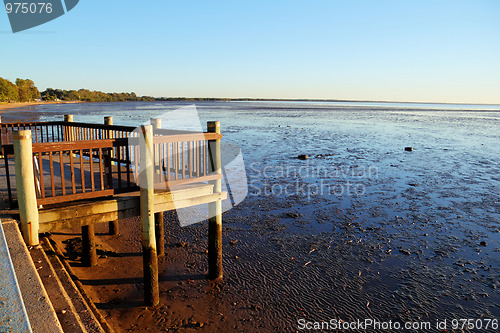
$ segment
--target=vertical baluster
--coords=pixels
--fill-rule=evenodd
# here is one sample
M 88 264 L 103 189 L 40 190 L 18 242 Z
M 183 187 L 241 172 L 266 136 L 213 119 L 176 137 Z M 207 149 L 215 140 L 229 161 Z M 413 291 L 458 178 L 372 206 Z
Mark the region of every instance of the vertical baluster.
M 175 159 L 175 165 L 174 169 L 175 173 L 175 180 L 179 179 L 178 178 L 179 162 L 179 146 L 177 141 L 175 144 L 175 151 L 174 155 Z
M 94 192 L 95 190 L 94 178 L 93 161 L 93 149 L 90 149 L 89 152 L 89 160 L 91 185 L 91 191 Z
M 171 165 L 171 153 L 170 147 L 171 143 L 167 142 L 166 144 L 167 154 L 166 152 L 167 164 L 167 171 L 166 169 L 167 177 L 167 181 L 170 181 Z
M 193 170 L 191 166 L 193 164 L 193 160 L 192 153 L 193 152 L 191 148 L 191 142 L 193 141 L 189 141 L 187 142 L 188 146 L 188 172 L 189 178 L 192 178 L 193 176 Z
M 40 179 L 41 197 L 44 198 L 45 198 L 45 189 L 44 185 L 43 164 L 43 156 L 41 152 L 39 153 L 38 154 L 39 159 Z
M 66 195 L 65 181 L 64 168 L 64 164 L 63 157 L 64 155 L 62 149 L 60 152 L 59 150 L 60 156 L 60 168 L 61 176 L 62 194 L 63 196 Z
M 55 181 L 54 174 L 53 157 L 53 153 L 51 150 L 49 153 L 49 164 L 51 180 L 51 185 L 52 197 L 56 196 L 55 195 Z
M 73 151 L 71 150 L 69 154 L 70 162 L 71 175 L 72 193 L 75 194 L 76 192 L 75 174 L 74 165 L 73 155 Z
M 122 184 L 121 173 L 122 175 L 121 168 L 121 147 L 117 147 L 117 163 L 118 181 L 118 187 L 121 188 L 122 186 L 121 182 Z
M 138 147 L 136 144 L 133 149 L 134 149 L 134 160 L 135 164 L 134 173 L 135 171 L 134 177 L 137 185 L 139 185 L 140 180 L 138 176 L 139 174 L 138 159 L 139 161 L 138 151 Z
M 207 159 L 207 141 L 204 141 L 203 144 L 203 156 L 204 154 L 203 163 L 203 173 L 205 177 L 207 174 L 207 164 L 208 166 Z
M 80 157 L 80 169 L 81 179 L 82 193 L 85 193 L 86 189 L 85 188 L 85 178 L 84 180 L 85 175 L 84 171 L 83 154 L 83 149 L 79 149 Z
M 130 158 L 130 154 L 129 147 L 127 146 L 125 146 L 126 160 L 127 179 L 127 187 L 130 188 L 131 186 L 130 171 L 131 173 L 130 166 L 131 162 Z
M 100 147 L 98 150 L 99 165 L 100 183 L 101 190 L 104 190 L 104 186 L 103 169 L 103 157 L 102 150 Z

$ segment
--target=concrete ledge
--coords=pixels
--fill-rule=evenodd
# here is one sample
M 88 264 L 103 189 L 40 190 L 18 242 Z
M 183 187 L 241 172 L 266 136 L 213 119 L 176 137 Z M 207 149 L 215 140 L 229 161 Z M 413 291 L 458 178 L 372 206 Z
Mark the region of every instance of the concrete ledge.
M 11 259 L 6 239 L 4 234 L 2 225 L 0 223 L 0 309 L 0 332 L 32 332 L 31 328 L 22 297 L 17 280 L 13 265 Z
M 18 284 L 31 328 L 34 333 L 59 333 L 63 332 L 54 310 L 31 257 L 26 247 L 18 227 L 16 220 L 6 217 L 1 217 L 1 222 L 9 250 L 11 259 L 17 279 Z

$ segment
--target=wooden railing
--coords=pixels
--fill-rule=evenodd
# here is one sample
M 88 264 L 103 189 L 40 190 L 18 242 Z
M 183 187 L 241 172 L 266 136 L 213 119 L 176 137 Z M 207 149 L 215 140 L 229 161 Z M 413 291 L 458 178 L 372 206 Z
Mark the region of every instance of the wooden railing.
M 32 148 L 35 174 L 35 184 L 37 192 L 37 201 L 39 205 L 93 198 L 107 196 L 125 192 L 138 190 L 133 173 L 132 162 L 129 153 L 127 137 L 118 139 L 90 140 L 74 142 L 44 143 L 33 144 Z M 111 152 L 117 152 L 113 158 Z
M 32 246 L 38 245 L 40 230 L 53 230 L 40 228 L 40 221 L 47 227 L 48 215 L 61 214 L 56 220 L 64 216 L 61 226 L 67 227 L 82 226 L 82 246 L 85 265 L 95 265 L 97 259 L 94 236 L 94 223 L 115 221 L 125 215 L 119 215 L 128 210 L 129 217 L 140 215 L 144 276 L 144 293 L 146 304 L 154 306 L 159 303 L 157 244 L 164 246 L 163 210 L 176 209 L 177 204 L 170 199 L 178 195 L 182 198 L 184 194 L 166 193 L 159 191 L 155 192 L 155 187 L 169 189 L 180 184 L 209 181 L 209 185 L 196 186 L 187 191 L 194 196 L 184 195 L 184 202 L 180 207 L 208 204 L 208 279 L 222 280 L 222 201 L 227 195 L 222 190 L 221 138 L 219 122 L 207 122 L 207 133 L 199 133 L 161 130 L 156 122 L 155 132 L 152 125 L 140 127 L 139 131 L 74 123 L 67 122 L 51 128 L 49 124 L 29 124 L 35 133 L 34 139 L 31 130 L 14 130 L 15 126 L 6 126 L 5 141 L 9 140 L 9 127 L 12 134 L 13 145 L 2 142 L 2 151 L 5 162 L 14 155 L 15 176 L 19 206 L 19 216 L 22 233 L 26 244 Z M 97 202 L 80 202 L 79 209 L 73 207 L 40 207 L 40 205 L 63 203 L 76 200 L 94 198 L 138 190 L 137 184 L 141 185 L 139 195 L 102 201 L 100 208 L 96 208 Z M 74 214 L 78 217 L 68 222 L 68 216 Z M 124 198 L 128 206 L 120 206 Z M 40 127 L 40 142 L 36 134 Z
M 135 127 L 125 126 L 91 124 L 62 121 L 62 122 L 1 124 L 2 150 L 8 197 L 12 207 L 16 186 L 12 186 L 15 176 L 12 171 L 14 152 L 11 135 L 18 130 L 31 130 L 32 151 L 37 203 L 42 205 L 94 198 L 139 190 L 140 154 L 140 136 Z M 155 189 L 167 189 L 184 184 L 213 181 L 223 178 L 221 174 L 214 172 L 215 166 L 209 142 L 220 139 L 223 135 L 216 133 L 201 133 L 155 128 L 153 144 L 154 178 Z
M 125 138 L 129 137 L 130 133 L 134 131 L 135 127 L 129 126 L 108 125 L 100 124 L 95 124 L 76 122 L 53 121 L 51 122 L 28 122 L 6 123 L 0 123 L 0 145 L 7 145 L 12 144 L 12 135 L 14 131 L 23 130 L 32 130 L 32 143 L 51 142 L 76 141 L 95 140 L 99 140 L 111 138 Z
M 223 135 L 215 133 L 197 133 L 181 131 L 155 130 L 155 136 L 153 140 L 154 146 L 155 176 L 155 181 L 156 187 L 163 185 L 167 188 L 189 183 L 209 181 L 221 179 L 221 175 L 213 173 L 215 169 L 211 154 L 211 150 L 209 146 L 209 141 L 220 139 Z

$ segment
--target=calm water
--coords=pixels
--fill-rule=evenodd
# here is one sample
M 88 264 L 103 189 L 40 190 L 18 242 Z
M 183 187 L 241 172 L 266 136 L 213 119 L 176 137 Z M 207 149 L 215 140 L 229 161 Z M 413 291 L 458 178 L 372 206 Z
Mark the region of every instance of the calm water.
M 251 254 L 261 251 L 249 241 L 245 252 L 236 255 L 249 260 L 236 262 L 229 283 L 245 286 L 245 277 L 254 276 L 250 285 L 259 283 L 263 295 L 276 301 L 268 315 L 286 317 L 291 310 L 287 307 L 280 310 L 281 304 L 305 302 L 312 295 L 316 298 L 301 307 L 311 307 L 310 316 L 329 308 L 332 298 L 342 307 L 342 294 L 337 283 L 347 276 L 367 276 L 357 296 L 358 306 L 349 295 L 344 316 L 354 319 L 375 314 L 381 317 L 398 313 L 399 318 L 414 319 L 416 315 L 441 319 L 445 313 L 471 317 L 500 315 L 500 200 L 500 106 L 391 103 L 259 102 L 195 102 L 202 124 L 209 120 L 220 120 L 225 141 L 236 143 L 241 148 L 246 167 L 249 193 L 243 204 L 228 212 L 224 219 L 227 230 L 237 237 L 268 242 L 264 249 L 276 248 L 274 260 L 268 263 L 260 257 L 251 258 Z M 102 123 L 104 116 L 113 116 L 115 124 L 138 125 L 164 113 L 193 103 L 141 103 L 85 104 L 40 106 L 2 113 L 3 122 L 16 118 L 47 121 L 62 119 L 63 114 L 74 114 L 75 120 Z M 295 257 L 302 270 L 307 265 L 308 272 L 294 279 L 277 273 L 275 267 L 287 268 L 289 263 L 281 258 Z M 263 281 L 281 280 L 291 287 L 286 299 L 278 301 L 283 293 Z M 385 306 L 367 313 L 367 301 L 376 299 Z M 416 299 L 421 303 L 408 315 L 403 304 L 409 304 Z M 330 269 L 341 267 L 347 259 L 352 264 L 333 274 Z M 363 250 L 345 247 L 351 244 L 367 244 Z M 296 159 L 299 154 L 308 154 L 308 161 Z M 258 262 L 259 270 L 245 271 Z M 314 244 L 318 250 L 311 254 L 309 244 Z M 403 151 L 406 146 L 414 147 L 412 152 Z M 329 284 L 318 284 L 329 276 Z M 341 311 L 337 309 L 330 314 L 337 317 Z M 262 276 L 251 275 L 262 271 Z

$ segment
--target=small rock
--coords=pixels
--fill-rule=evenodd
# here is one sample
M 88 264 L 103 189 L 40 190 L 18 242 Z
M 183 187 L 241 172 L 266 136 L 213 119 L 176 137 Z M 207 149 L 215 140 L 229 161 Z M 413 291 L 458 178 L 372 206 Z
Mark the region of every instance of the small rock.
M 410 255 L 411 253 L 409 250 L 405 249 L 400 249 L 399 251 L 404 254 L 406 255 Z
M 404 150 L 407 151 L 413 151 L 413 147 L 405 147 Z
M 298 155 L 298 157 L 297 158 L 301 160 L 307 160 L 308 159 L 308 155 L 301 154 L 303 155 Z
M 488 245 L 486 241 L 481 241 L 480 244 L 482 246 L 487 246 Z
M 285 214 L 287 215 L 287 216 L 291 218 L 296 218 L 300 217 L 300 215 L 296 213 L 289 212 Z

